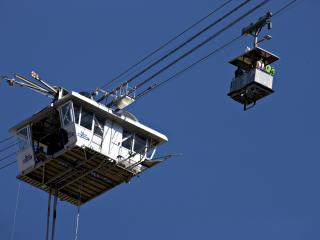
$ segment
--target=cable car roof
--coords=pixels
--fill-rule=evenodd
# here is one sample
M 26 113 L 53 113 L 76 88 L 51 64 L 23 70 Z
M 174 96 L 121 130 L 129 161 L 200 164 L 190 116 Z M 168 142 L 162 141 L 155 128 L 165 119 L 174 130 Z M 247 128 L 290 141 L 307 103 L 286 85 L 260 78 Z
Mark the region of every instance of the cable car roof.
M 228 62 L 231 64 L 245 70 L 250 70 L 254 66 L 256 61 L 263 59 L 264 63 L 268 65 L 280 59 L 279 58 L 279 57 L 259 47 L 257 47 L 250 50 L 230 61 Z
M 115 113 L 104 105 L 99 103 L 76 92 L 71 92 L 59 100 L 51 104 L 51 105 L 36 113 L 30 117 L 24 120 L 10 129 L 10 132 L 14 134 L 23 127 L 31 123 L 39 121 L 47 116 L 54 111 L 56 111 L 57 107 L 61 106 L 68 101 L 71 100 L 75 103 L 80 104 L 88 109 L 101 118 L 110 120 L 115 122 L 122 126 L 125 130 L 132 131 L 143 136 L 153 139 L 160 143 L 164 143 L 168 140 L 166 136 L 140 123 L 125 115 Z

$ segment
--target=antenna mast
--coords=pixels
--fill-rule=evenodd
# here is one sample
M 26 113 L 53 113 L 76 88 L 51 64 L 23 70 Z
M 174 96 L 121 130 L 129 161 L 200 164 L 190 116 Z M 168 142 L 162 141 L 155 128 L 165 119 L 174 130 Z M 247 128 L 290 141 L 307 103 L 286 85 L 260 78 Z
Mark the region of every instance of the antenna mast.
M 15 84 L 19 86 L 28 88 L 34 91 L 54 99 L 57 100 L 64 96 L 67 92 L 66 90 L 60 87 L 54 87 L 49 84 L 42 79 L 40 77 L 35 71 L 31 71 L 31 75 L 34 80 L 34 81 L 30 80 L 25 77 L 21 75 L 16 73 L 11 76 L 12 77 L 6 76 L 1 76 L 1 80 L 5 80 L 8 84 L 11 87 L 15 85 Z

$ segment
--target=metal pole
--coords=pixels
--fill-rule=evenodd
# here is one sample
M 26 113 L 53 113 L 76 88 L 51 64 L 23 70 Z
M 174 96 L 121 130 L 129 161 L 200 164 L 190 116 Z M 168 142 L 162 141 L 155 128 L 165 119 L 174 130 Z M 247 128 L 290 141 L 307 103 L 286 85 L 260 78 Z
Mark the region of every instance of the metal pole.
M 54 199 L 53 217 L 52 230 L 52 235 L 51 240 L 54 240 L 55 230 L 56 221 L 57 211 L 56 212 L 57 208 L 58 195 L 58 191 L 56 188 Z
M 254 36 L 254 48 L 258 47 L 258 37 L 260 35 L 256 32 Z
M 80 213 L 80 204 L 77 208 L 77 212 L 76 227 L 75 240 L 78 240 L 79 229 L 79 225 Z
M 52 196 L 51 192 L 52 192 L 50 187 L 49 192 L 48 205 L 47 220 L 46 236 L 46 240 L 50 239 L 49 238 L 49 228 L 50 220 L 51 204 L 51 194 Z

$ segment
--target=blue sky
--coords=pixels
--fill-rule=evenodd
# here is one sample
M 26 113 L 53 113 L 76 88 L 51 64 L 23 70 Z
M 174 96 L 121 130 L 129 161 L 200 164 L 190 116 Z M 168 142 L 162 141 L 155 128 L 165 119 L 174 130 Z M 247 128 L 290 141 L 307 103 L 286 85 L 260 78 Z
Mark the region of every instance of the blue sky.
M 306 0 L 273 19 L 272 40 L 262 46 L 280 56 L 281 60 L 276 63 L 275 94 L 261 101 L 252 111 L 243 112 L 241 106 L 226 96 L 234 69 L 227 61 L 242 53 L 251 42 L 251 38 L 244 38 L 185 74 L 143 98 L 129 109 L 145 124 L 167 135 L 170 141 L 160 149 L 159 154 L 176 152 L 184 154 L 153 169 L 126 185 L 122 185 L 81 207 L 80 239 L 217 239 L 221 240 L 242 239 L 246 240 L 319 239 L 320 235 L 319 151 L 320 121 L 318 92 L 320 88 L 318 77 L 319 34 L 319 1 Z M 153 1 L 142 0 L 128 1 L 79 1 L 2 0 L 0 4 L 1 54 L 0 64 L 1 74 L 16 72 L 27 75 L 34 70 L 50 83 L 77 91 L 92 90 L 102 85 L 142 57 L 222 3 L 223 1 L 196 0 L 184 1 L 173 0 Z M 47 194 L 22 183 L 19 208 L 17 213 L 15 239 L 43 239 L 45 232 Z M 3 82 L 0 86 L 1 127 L 0 140 L 8 136 L 8 128 L 49 104 L 48 98 L 17 87 L 9 89 Z M 10 239 L 18 182 L 16 178 L 18 168 L 14 166 L 0 172 L 1 201 L 0 208 L 0 239 Z M 199 51 L 156 80 L 161 80 L 217 47 L 239 35 L 242 28 L 262 15 L 268 10 L 275 11 L 288 1 L 273 1 L 241 22 Z M 73 239 L 75 231 L 76 208 L 67 203 L 59 202 L 56 239 Z M 216 27 L 211 33 L 221 28 L 234 17 Z M 201 26 L 206 25 L 220 15 L 216 15 Z

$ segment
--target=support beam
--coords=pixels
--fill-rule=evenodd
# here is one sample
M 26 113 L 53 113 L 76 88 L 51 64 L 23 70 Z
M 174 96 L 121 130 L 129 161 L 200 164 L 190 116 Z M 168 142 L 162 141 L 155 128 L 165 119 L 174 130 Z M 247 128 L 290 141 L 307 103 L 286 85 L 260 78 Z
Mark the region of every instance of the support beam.
M 51 200 L 52 196 L 51 192 L 51 188 L 50 187 L 49 192 L 48 204 L 47 219 L 46 234 L 46 240 L 49 240 L 49 233 L 50 227 L 49 229 L 50 221 L 51 205 Z
M 70 185 L 84 177 L 97 170 L 103 167 L 106 163 L 106 161 L 104 161 L 96 167 L 92 169 L 89 169 L 82 174 L 82 175 L 67 183 L 59 187 L 58 190 L 60 190 Z
M 58 195 L 58 191 L 56 188 L 54 198 L 53 214 L 52 230 L 52 235 L 51 240 L 54 240 L 55 234 L 56 219 L 57 217 L 57 211 Z
M 80 167 L 85 164 L 91 160 L 96 156 L 94 155 L 92 156 L 88 159 L 86 159 L 75 166 L 70 168 L 63 172 L 50 179 L 45 183 L 46 185 L 50 184 L 55 181 L 58 180 L 59 180 L 59 182 L 69 177 L 70 176 L 64 176 L 70 173 L 73 175 L 74 175 L 74 172 L 73 171 L 77 169 L 79 167 Z M 64 179 L 60 179 L 60 178 L 64 177 Z

